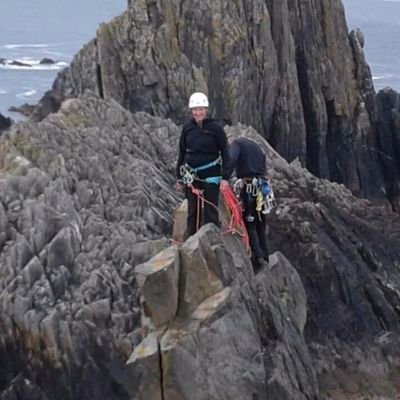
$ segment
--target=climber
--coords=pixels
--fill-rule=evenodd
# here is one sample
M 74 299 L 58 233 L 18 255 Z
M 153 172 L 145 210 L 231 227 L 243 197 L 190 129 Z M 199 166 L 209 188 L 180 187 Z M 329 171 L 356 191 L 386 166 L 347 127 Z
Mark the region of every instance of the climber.
M 177 185 L 178 190 L 185 190 L 185 194 L 188 201 L 187 236 L 193 235 L 201 226 L 202 204 L 204 205 L 204 223 L 213 223 L 219 227 L 218 205 L 220 184 L 228 185 L 226 172 L 228 165 L 228 159 L 229 155 L 225 131 L 215 120 L 207 117 L 209 102 L 205 94 L 197 92 L 190 95 L 189 104 L 192 118 L 183 125 L 179 143 L 179 153 L 176 167 Z
M 259 145 L 255 142 L 244 137 L 234 139 L 229 137 L 229 154 L 230 164 L 228 170 L 228 177 L 235 169 L 238 180 L 233 187 L 243 203 L 243 218 L 248 232 L 252 257 L 252 263 L 255 271 L 259 270 L 266 261 L 268 264 L 269 255 L 266 232 L 266 213 L 270 211 L 266 209 L 265 197 L 271 190 L 269 183 L 269 179 L 266 175 L 266 158 L 265 154 Z

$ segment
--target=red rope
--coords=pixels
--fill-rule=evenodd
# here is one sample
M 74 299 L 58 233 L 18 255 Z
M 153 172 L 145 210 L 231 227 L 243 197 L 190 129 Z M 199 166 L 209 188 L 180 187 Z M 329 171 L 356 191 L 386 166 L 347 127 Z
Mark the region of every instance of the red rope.
M 191 189 L 193 194 L 197 196 L 197 209 L 196 230 L 198 230 L 200 226 L 200 200 L 203 206 L 205 202 L 218 210 L 220 218 L 227 229 L 223 231 L 223 235 L 230 233 L 234 234 L 235 233 L 241 236 L 246 249 L 249 253 L 250 249 L 249 239 L 245 224 L 242 218 L 242 208 L 240 202 L 236 198 L 230 187 L 228 186 L 221 187 L 221 191 L 225 202 L 231 213 L 230 221 L 227 223 L 216 205 L 204 198 L 202 192 L 198 189 L 191 185 Z M 239 226 L 239 229 L 235 228 Z
M 242 217 L 242 207 L 240 203 L 235 196 L 231 188 L 227 185 L 221 187 L 221 191 L 223 195 L 224 200 L 229 209 L 231 213 L 231 218 L 229 226 L 229 231 L 236 231 L 238 230 L 233 228 L 236 226 L 240 227 L 243 242 L 247 251 L 251 250 L 250 249 L 249 239 L 245 224 Z

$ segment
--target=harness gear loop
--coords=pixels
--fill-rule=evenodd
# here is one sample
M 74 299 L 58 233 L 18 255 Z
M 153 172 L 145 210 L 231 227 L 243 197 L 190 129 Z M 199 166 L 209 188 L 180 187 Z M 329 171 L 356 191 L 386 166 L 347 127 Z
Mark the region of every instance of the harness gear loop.
M 220 176 L 208 177 L 204 179 L 200 179 L 197 174 L 198 171 L 201 171 L 222 163 L 222 159 L 220 155 L 217 159 L 209 163 L 202 165 L 198 167 L 192 167 L 188 164 L 184 164 L 180 166 L 180 174 L 182 178 L 182 182 L 187 186 L 191 186 L 195 180 L 198 181 L 208 183 L 219 184 L 223 178 Z
M 269 179 L 262 177 L 256 177 L 252 178 L 248 177 L 249 178 L 244 178 L 244 183 L 246 186 L 245 190 L 246 196 L 244 200 L 251 202 L 251 197 L 255 198 L 256 204 L 256 212 L 264 214 L 268 214 L 277 206 L 271 184 Z M 251 222 L 253 221 L 248 220 L 246 215 L 246 221 Z

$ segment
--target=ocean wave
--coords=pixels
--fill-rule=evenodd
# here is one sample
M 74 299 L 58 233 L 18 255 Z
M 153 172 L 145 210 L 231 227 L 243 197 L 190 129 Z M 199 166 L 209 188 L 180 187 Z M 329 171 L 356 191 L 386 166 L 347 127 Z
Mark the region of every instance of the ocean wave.
M 48 50 L 43 50 L 43 54 L 53 56 L 59 57 L 65 59 L 72 59 L 72 57 L 71 55 L 56 51 Z
M 32 96 L 36 94 L 37 92 L 38 91 L 32 88 L 24 88 L 27 89 L 25 92 L 17 94 L 16 97 L 22 99 L 24 99 Z
M 25 57 L 14 60 L 5 60 L 5 64 L 0 64 L 0 69 L 11 70 L 23 70 L 27 71 L 38 70 L 59 70 L 64 68 L 70 65 L 66 62 L 62 61 L 57 62 L 53 64 L 40 64 L 40 60 L 35 60 L 29 57 Z M 15 61 L 24 65 L 14 65 L 12 64 Z
M 6 44 L 8 45 L 4 45 L 3 48 L 11 49 L 22 48 L 45 48 L 51 46 L 48 44 Z
M 389 66 L 386 64 L 384 64 L 371 62 L 369 63 L 370 67 L 381 67 L 386 68 Z
M 378 75 L 372 76 L 372 79 L 375 80 L 380 80 L 391 79 L 395 76 L 391 74 L 385 74 L 383 75 Z
M 6 90 L 0 88 L 0 95 L 6 94 L 7 92 L 8 91 L 4 91 Z

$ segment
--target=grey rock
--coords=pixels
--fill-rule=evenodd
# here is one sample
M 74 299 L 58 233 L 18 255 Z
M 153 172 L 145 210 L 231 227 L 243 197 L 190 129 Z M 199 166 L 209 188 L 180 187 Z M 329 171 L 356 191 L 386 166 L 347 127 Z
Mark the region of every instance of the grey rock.
M 379 125 L 380 133 L 379 139 L 381 144 L 380 151 L 380 155 L 386 182 L 385 188 L 393 210 L 399 213 L 400 207 L 400 170 L 398 161 L 398 156 L 400 148 L 400 94 L 391 89 L 387 88 L 380 91 L 377 96 Z
M 176 326 L 172 325 L 163 337 L 161 341 L 164 393 L 165 399 L 205 399 L 233 399 L 238 398 L 251 400 L 258 397 L 266 396 L 265 375 L 262 357 L 262 347 L 252 319 L 244 304 L 233 304 L 235 300 L 227 288 L 222 293 L 218 293 L 201 304 L 191 318 L 198 318 L 196 323 L 191 322 L 188 327 L 180 325 L 178 321 Z M 218 318 L 213 313 L 221 312 L 220 308 L 226 308 L 225 313 Z M 209 312 L 203 312 L 203 307 Z
M 235 126 L 226 130 L 233 135 L 244 135 L 258 142 L 267 154 L 274 191 L 278 202 L 278 207 L 268 218 L 270 251 L 280 250 L 298 271 L 307 294 L 307 321 L 304 332 L 307 344 L 310 349 L 320 384 L 321 398 L 329 398 L 329 393 L 339 393 L 343 384 L 349 387 L 341 394 L 348 397 L 351 391 L 368 396 L 362 382 L 370 381 L 371 393 L 386 393 L 388 398 L 392 398 L 393 378 L 399 359 L 396 347 L 399 340 L 398 333 L 398 320 L 397 316 L 399 287 L 398 272 L 400 249 L 400 219 L 388 207 L 376 207 L 370 201 L 357 199 L 344 186 L 318 179 L 303 168 L 299 162 L 286 163 L 253 129 Z M 376 340 L 386 332 L 390 332 L 388 339 L 384 344 Z M 375 379 L 378 375 L 381 385 Z M 391 354 L 389 362 L 386 354 Z
M 113 101 L 111 106 L 89 92 L 84 98 L 66 103 L 60 111 L 38 124 L 28 121 L 16 125 L 1 138 L 0 206 L 0 309 L 0 356 L 2 360 L 0 392 L 4 398 L 15 395 L 33 398 L 40 392 L 43 398 L 126 398 L 128 390 L 124 383 L 125 363 L 132 351 L 134 334 L 140 323 L 138 292 L 134 276 L 134 267 L 150 258 L 169 245 L 165 235 L 171 231 L 173 210 L 180 199 L 173 190 L 173 161 L 179 130 L 175 125 L 141 114 L 133 116 Z M 21 375 L 24 379 L 12 379 Z
M 216 293 L 211 293 L 189 313 L 186 304 L 180 304 L 176 318 L 162 329 L 153 328 L 153 332 L 135 349 L 128 363 L 128 369 L 136 362 L 138 373 L 148 368 L 150 373 L 143 375 L 141 382 L 134 379 L 139 394 L 132 398 L 152 398 L 150 394 L 158 390 L 154 379 L 160 371 L 159 384 L 165 399 L 246 399 L 263 398 L 268 395 L 272 399 L 307 399 L 316 398 L 318 391 L 316 376 L 308 350 L 303 337 L 303 330 L 306 320 L 306 295 L 299 276 L 285 257 L 279 253 L 272 255 L 271 266 L 276 272 L 266 268 L 256 276 L 243 274 L 244 269 L 252 270 L 245 252 L 232 263 L 228 246 L 224 247 L 225 239 L 214 225 L 203 226 L 187 243 L 200 249 L 206 254 L 205 263 L 210 267 L 219 265 L 217 276 L 231 269 L 231 283 Z M 198 275 L 194 269 L 181 270 L 179 276 L 180 287 L 187 282 L 187 274 Z M 190 289 L 193 297 L 204 296 L 204 289 L 200 281 L 197 286 L 193 285 Z M 230 236 L 230 242 L 243 249 L 238 236 Z M 178 262 L 186 250 L 185 244 L 175 256 Z M 163 259 L 164 251 L 156 257 Z M 156 366 L 155 354 L 160 358 Z M 243 270 L 235 268 L 242 263 Z
M 157 255 L 145 263 L 140 265 L 135 268 L 138 284 L 142 298 L 141 305 L 144 310 L 145 316 L 150 318 L 156 328 L 157 328 L 173 320 L 178 310 L 179 282 L 179 254 L 176 247 L 170 247 Z
M 11 106 L 7 111 L 20 113 L 23 115 L 27 117 L 31 116 L 33 112 L 35 109 L 35 105 L 31 105 L 27 103 L 22 104 L 24 105 L 18 106 Z
M 25 63 L 15 60 L 12 61 L 7 64 L 14 66 L 23 67 L 31 67 L 32 65 Z
M 0 116 L 0 134 L 5 130 L 11 127 L 12 123 L 12 120 L 10 118 L 4 117 L 1 113 Z
M 152 333 L 138 346 L 136 348 L 127 362 L 126 385 L 129 389 L 130 395 L 130 399 L 137 400 L 148 400 L 146 399 L 162 400 L 166 398 L 162 395 L 161 374 L 160 361 L 159 344 L 156 335 Z
M 179 300 L 179 312 L 182 316 L 189 314 L 196 309 L 199 304 L 204 300 L 223 289 L 223 285 L 219 278 L 215 269 L 215 263 L 210 263 L 209 259 L 215 255 L 208 250 L 208 246 L 200 241 L 200 234 L 192 236 L 184 243 L 181 249 L 181 261 L 180 266 L 181 270 Z M 210 226 L 205 226 L 200 229 L 205 231 L 212 228 Z
M 54 64 L 57 63 L 53 60 L 49 58 L 45 58 L 47 57 L 43 58 L 42 58 L 39 63 L 40 64 Z
M 180 206 L 176 209 L 174 219 L 173 233 L 172 234 L 173 240 L 180 244 L 184 242 L 186 238 L 187 218 L 187 206 L 188 208 L 187 200 L 185 199 Z
M 257 293 L 261 311 L 261 319 L 263 323 L 258 325 L 261 335 L 261 341 L 265 344 L 264 353 L 264 363 L 268 378 L 268 394 L 275 399 L 305 399 L 312 398 L 318 394 L 317 378 L 315 370 L 309 367 L 313 362 L 303 336 L 303 332 L 307 317 L 307 303 L 306 294 L 299 275 L 287 259 L 281 253 L 277 252 L 270 256 L 269 267 L 265 267 L 256 277 Z M 297 377 L 293 382 L 293 375 Z M 292 356 L 297 353 L 297 357 Z

